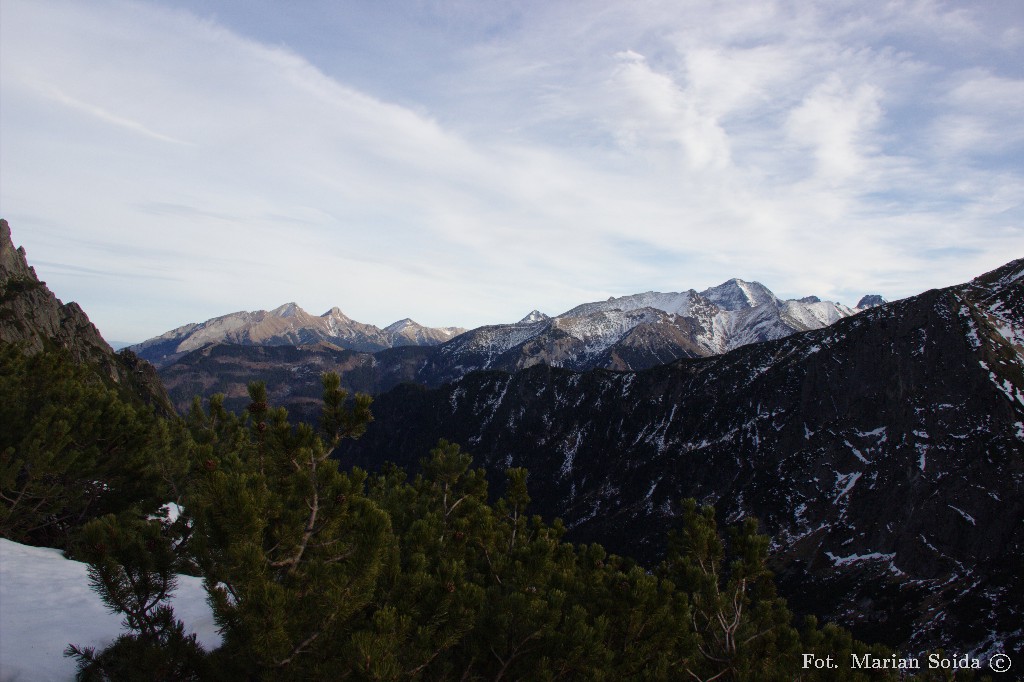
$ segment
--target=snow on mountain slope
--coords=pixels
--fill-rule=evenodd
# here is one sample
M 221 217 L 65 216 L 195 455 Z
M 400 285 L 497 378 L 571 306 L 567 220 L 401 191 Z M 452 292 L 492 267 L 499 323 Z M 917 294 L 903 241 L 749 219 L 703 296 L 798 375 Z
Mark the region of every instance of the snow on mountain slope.
M 627 312 L 644 308 L 651 308 L 669 313 L 687 316 L 690 312 L 691 302 L 696 292 L 692 290 L 686 292 L 672 293 L 649 292 L 620 297 L 612 297 L 605 301 L 582 304 L 556 317 L 559 318 L 582 317 L 597 313 L 615 310 Z
M 661 310 L 650 307 L 643 307 L 624 310 L 616 309 L 595 312 L 580 316 L 565 315 L 554 318 L 552 327 L 565 332 L 572 337 L 583 341 L 585 354 L 595 354 L 601 352 L 620 339 L 635 327 L 641 324 L 652 324 L 664 321 L 668 317 Z
M 122 631 L 120 616 L 109 611 L 89 586 L 86 564 L 65 559 L 59 550 L 22 545 L 6 539 L 0 539 L 0 674 L 1 682 L 51 682 L 75 679 L 76 663 L 62 654 L 68 643 L 101 649 L 111 643 Z M 220 646 L 221 638 L 217 631 L 200 577 L 179 576 L 178 587 L 171 601 L 177 617 L 185 623 L 186 633 L 195 632 L 201 645 L 209 651 Z
M 518 323 L 483 327 L 468 332 L 456 342 L 439 348 L 440 355 L 453 358 L 470 352 L 480 355 L 464 366 L 482 370 L 507 365 L 510 359 L 504 355 L 530 341 L 531 348 L 550 348 L 557 338 L 567 336 L 579 343 L 560 342 L 560 357 L 550 356 L 542 359 L 550 364 L 585 369 L 589 362 L 628 337 L 633 330 L 642 325 L 666 328 L 664 332 L 644 335 L 652 357 L 662 358 L 668 349 L 657 345 L 679 346 L 679 332 L 667 328 L 677 328 L 683 318 L 690 323 L 685 334 L 687 353 L 668 353 L 671 358 L 695 352 L 700 355 L 714 355 L 750 343 L 780 338 L 797 331 L 820 328 L 859 311 L 842 305 L 809 297 L 803 300 L 782 301 L 761 283 L 733 279 L 699 293 L 694 290 L 670 293 L 648 292 L 582 304 L 552 318 L 534 311 Z M 533 360 L 525 358 L 515 366 L 528 366 Z M 610 366 L 621 368 L 622 357 Z
M 777 304 L 779 300 L 767 287 L 757 282 L 746 282 L 735 277 L 720 285 L 706 290 L 700 294 L 724 310 L 737 310 L 769 304 Z
M 456 355 L 463 352 L 483 353 L 489 356 L 496 356 L 534 337 L 551 326 L 551 318 L 530 322 L 522 322 L 504 325 L 491 325 L 477 328 L 468 332 L 445 344 L 438 349 L 442 355 Z
M 842 304 L 823 301 L 790 300 L 782 302 L 781 318 L 799 331 L 819 328 L 830 325 L 842 318 L 858 313 L 859 309 L 852 309 Z
M 532 323 L 544 321 L 550 319 L 549 316 L 535 309 L 529 313 L 529 314 L 519 321 L 520 324 Z
M 983 316 L 988 328 L 995 332 L 1016 355 L 1019 359 L 1024 360 L 1024 294 L 1022 283 L 1024 279 L 1024 264 L 1018 262 L 1017 266 L 993 273 L 988 278 L 980 278 L 971 291 L 975 296 L 975 310 Z
M 416 346 L 427 346 L 443 343 L 466 331 L 464 328 L 453 327 L 430 328 L 419 324 L 409 318 L 405 318 L 385 327 L 383 331 L 388 335 L 392 347 L 409 345 Z

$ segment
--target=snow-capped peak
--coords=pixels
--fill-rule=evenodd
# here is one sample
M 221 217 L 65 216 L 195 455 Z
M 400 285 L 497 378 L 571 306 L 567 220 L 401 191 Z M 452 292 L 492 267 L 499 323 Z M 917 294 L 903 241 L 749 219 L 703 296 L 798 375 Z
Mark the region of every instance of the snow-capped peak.
M 294 317 L 305 313 L 305 311 L 294 302 L 289 302 L 270 311 L 272 315 L 279 317 Z
M 766 304 L 778 304 L 779 300 L 768 288 L 757 282 L 747 282 L 736 277 L 715 287 L 711 287 L 700 294 L 724 310 L 740 310 L 746 308 L 751 308 Z
M 392 333 L 397 333 L 409 328 L 420 328 L 420 325 L 410 318 L 405 318 L 391 324 L 384 328 L 384 331 Z
M 550 319 L 549 316 L 535 309 L 533 310 L 526 316 L 519 321 L 519 324 L 542 322 Z

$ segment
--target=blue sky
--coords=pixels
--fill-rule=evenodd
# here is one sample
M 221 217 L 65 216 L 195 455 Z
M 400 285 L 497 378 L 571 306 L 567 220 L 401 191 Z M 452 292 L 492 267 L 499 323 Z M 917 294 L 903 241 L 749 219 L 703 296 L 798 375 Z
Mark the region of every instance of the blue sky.
M 814 295 L 852 305 L 865 292 L 896 298 L 967 280 L 1024 253 L 1024 4 L 1016 2 L 840 1 L 423 2 L 216 0 L 172 2 L 0 0 L 0 210 L 41 276 L 62 300 L 78 300 L 108 339 L 138 341 L 183 324 L 238 310 L 269 309 L 291 300 L 317 315 L 336 305 L 353 318 L 382 326 L 407 316 L 424 324 L 473 326 L 517 320 L 535 307 L 554 315 L 586 301 L 650 290 L 703 289 L 733 277 L 760 281 L 784 298 Z

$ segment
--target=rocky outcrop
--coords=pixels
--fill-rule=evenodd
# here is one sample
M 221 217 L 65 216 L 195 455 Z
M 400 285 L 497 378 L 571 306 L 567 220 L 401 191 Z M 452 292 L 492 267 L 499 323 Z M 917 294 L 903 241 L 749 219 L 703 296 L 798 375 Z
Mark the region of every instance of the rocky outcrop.
M 104 379 L 163 411 L 172 409 L 154 368 L 130 353 L 116 354 L 76 302 L 63 303 L 39 280 L 33 267 L 29 266 L 24 248 L 15 248 L 10 227 L 6 220 L 0 219 L 0 342 L 17 344 L 30 354 L 56 349 L 64 349 L 75 361 L 93 366 Z

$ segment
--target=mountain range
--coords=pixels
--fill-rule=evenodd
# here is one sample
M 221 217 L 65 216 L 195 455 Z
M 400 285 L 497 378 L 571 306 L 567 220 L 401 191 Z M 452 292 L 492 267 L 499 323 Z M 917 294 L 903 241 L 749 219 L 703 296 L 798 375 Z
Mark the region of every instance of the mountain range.
M 579 305 L 553 318 L 535 310 L 517 323 L 476 328 L 440 346 L 416 379 L 429 385 L 451 380 L 470 371 L 482 369 L 522 369 L 539 363 L 582 370 L 596 368 L 622 370 L 641 369 L 685 357 L 704 357 L 720 354 L 747 344 L 784 337 L 796 332 L 821 328 L 876 304 L 882 297 L 866 296 L 856 309 L 810 296 L 799 300 L 781 300 L 761 283 L 733 279 L 699 293 L 693 290 L 677 293 L 648 292 Z
M 169 365 L 191 351 L 216 343 L 250 346 L 295 346 L 322 343 L 342 349 L 370 352 L 400 346 L 430 346 L 444 342 L 466 330 L 455 327 L 431 328 L 420 325 L 408 318 L 396 322 L 382 329 L 373 325 L 357 322 L 335 307 L 320 316 L 313 316 L 293 302 L 268 311 L 242 311 L 214 318 L 202 323 L 190 323 L 130 347 L 134 353 L 158 367 Z
M 342 339 L 373 334 L 339 313 L 314 318 L 292 304 L 270 312 L 242 313 L 185 328 L 139 350 L 179 356 L 160 371 L 173 396 L 208 394 L 230 387 L 227 405 L 241 411 L 246 381 L 266 379 L 272 401 L 315 421 L 322 371 L 340 371 L 349 388 L 377 393 L 365 436 L 333 454 L 344 464 L 376 469 L 391 460 L 414 471 L 420 457 L 442 437 L 463 445 L 497 485 L 505 468 L 525 466 L 533 509 L 547 518 L 561 517 L 572 542 L 595 542 L 649 564 L 664 554 L 666 534 L 679 523 L 680 500 L 690 497 L 714 506 L 725 524 L 755 515 L 772 539 L 772 561 L 781 593 L 796 610 L 847 626 L 860 638 L 887 643 L 908 654 L 938 648 L 979 657 L 1024 649 L 1024 349 L 1024 258 L 968 282 L 889 303 L 868 297 L 852 309 L 812 298 L 783 302 L 759 284 L 733 280 L 699 293 L 644 294 L 585 304 L 552 319 L 536 311 L 515 324 L 478 328 L 433 345 L 402 345 L 397 336 L 429 343 L 410 323 L 379 331 L 391 346 L 372 352 L 349 349 L 301 330 L 344 317 L 356 329 Z M 18 344 L 27 352 L 58 348 L 97 370 L 103 380 L 170 412 L 154 369 L 130 351 L 114 354 L 78 306 L 58 301 L 14 247 L 6 221 L 0 221 L 0 342 Z M 195 350 L 179 349 L 187 338 L 196 338 Z M 310 343 L 289 346 L 288 335 Z
M 379 393 L 407 381 L 435 387 L 473 371 L 495 369 L 514 371 L 540 363 L 580 370 L 603 368 L 618 370 L 643 369 L 681 358 L 708 357 L 746 345 L 822 327 L 884 302 L 878 295 L 864 297 L 855 309 L 811 296 L 798 300 L 781 300 L 762 284 L 735 279 L 705 290 L 670 293 L 649 292 L 579 305 L 553 318 L 535 310 L 516 323 L 486 326 L 467 331 L 456 328 L 425 328 L 408 319 L 381 329 L 349 319 L 336 308 L 320 317 L 310 315 L 293 303 L 268 311 L 234 313 L 199 324 L 189 324 L 130 348 L 141 357 L 157 365 L 175 403 L 183 410 L 195 395 L 226 394 L 230 406 L 245 400 L 247 383 L 256 373 L 267 382 L 271 395 L 299 418 L 309 419 L 318 405 L 320 373 L 335 370 L 348 390 Z
M 680 499 L 691 497 L 716 506 L 721 519 L 757 516 L 770 536 L 781 590 L 794 608 L 842 623 L 860 637 L 917 652 L 938 646 L 977 653 L 1020 650 L 1024 643 L 1024 373 L 1024 259 L 969 282 L 876 307 L 824 327 L 740 347 L 718 355 L 685 359 L 639 371 L 576 371 L 540 364 L 517 371 L 476 371 L 435 389 L 406 383 L 374 399 L 374 421 L 363 438 L 339 455 L 344 464 L 375 468 L 389 460 L 415 469 L 417 457 L 441 437 L 461 444 L 498 480 L 508 467 L 528 468 L 530 494 L 542 516 L 563 518 L 574 542 L 598 541 L 617 552 L 652 561 L 663 554 L 665 534 L 677 523 Z

